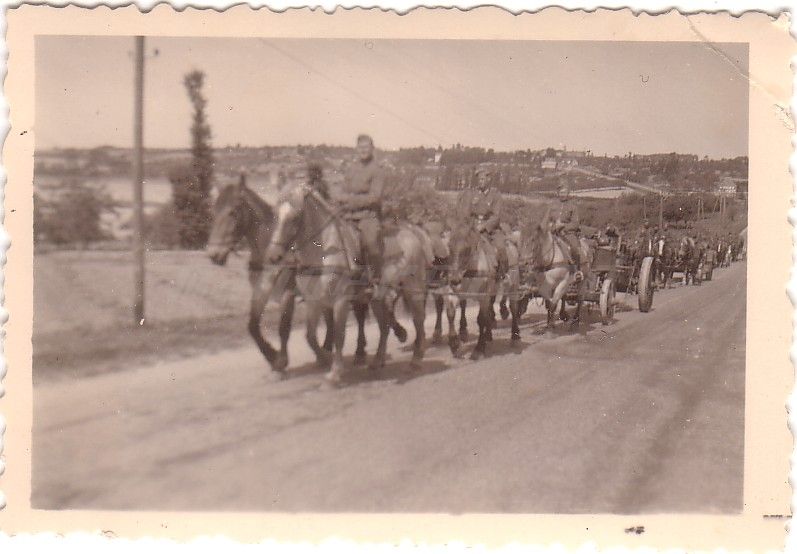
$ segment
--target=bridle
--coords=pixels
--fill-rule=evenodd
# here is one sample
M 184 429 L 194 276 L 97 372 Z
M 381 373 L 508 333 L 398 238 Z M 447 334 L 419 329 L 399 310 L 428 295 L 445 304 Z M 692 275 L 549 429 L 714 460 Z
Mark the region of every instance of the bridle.
M 288 240 L 285 242 L 272 239 L 271 244 L 279 247 L 283 252 L 287 252 L 290 243 L 293 242 L 293 250 L 299 250 L 317 238 L 330 223 L 334 224 L 336 230 L 340 240 L 347 262 L 348 269 L 351 270 L 350 263 L 350 258 L 347 245 L 342 232 L 340 228 L 341 218 L 339 211 L 335 209 L 312 188 L 306 185 L 298 185 L 302 190 L 302 200 L 306 203 L 308 198 L 312 198 L 322 209 L 326 215 L 321 224 L 317 225 L 311 233 L 307 233 L 292 240 Z M 284 200 L 288 203 L 292 200 Z

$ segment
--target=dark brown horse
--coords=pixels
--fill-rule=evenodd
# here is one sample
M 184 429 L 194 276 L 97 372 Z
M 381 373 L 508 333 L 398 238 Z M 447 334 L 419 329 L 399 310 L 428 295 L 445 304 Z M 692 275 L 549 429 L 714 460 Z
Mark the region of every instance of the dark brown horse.
M 287 345 L 291 329 L 295 300 L 295 266 L 291 264 L 272 266 L 265 264 L 265 253 L 271 239 L 274 219 L 274 213 L 271 207 L 253 191 L 246 186 L 243 174 L 239 182 L 222 188 L 214 206 L 213 223 L 206 251 L 211 260 L 218 265 L 224 265 L 230 253 L 234 252 L 241 242 L 246 241 L 250 251 L 249 278 L 252 290 L 248 323 L 248 331 L 273 370 L 282 378 L 288 364 Z M 279 327 L 280 351 L 275 350 L 262 334 L 261 321 L 265 307 L 271 297 L 277 298 L 280 308 L 281 318 Z M 331 314 L 326 314 L 327 332 L 323 348 L 330 352 L 332 344 Z

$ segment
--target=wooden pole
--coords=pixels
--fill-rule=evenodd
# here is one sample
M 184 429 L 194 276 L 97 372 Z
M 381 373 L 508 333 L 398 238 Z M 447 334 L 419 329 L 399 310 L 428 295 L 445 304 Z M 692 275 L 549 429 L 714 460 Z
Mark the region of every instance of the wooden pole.
M 659 230 L 663 229 L 663 205 L 664 195 L 660 193 L 659 219 Z
M 143 235 L 143 100 L 144 78 L 144 49 L 145 41 L 143 36 L 135 36 L 134 103 L 134 146 L 133 169 L 133 198 L 134 202 L 133 215 L 133 242 L 134 268 L 134 320 L 136 325 L 143 325 L 145 314 L 145 255 Z

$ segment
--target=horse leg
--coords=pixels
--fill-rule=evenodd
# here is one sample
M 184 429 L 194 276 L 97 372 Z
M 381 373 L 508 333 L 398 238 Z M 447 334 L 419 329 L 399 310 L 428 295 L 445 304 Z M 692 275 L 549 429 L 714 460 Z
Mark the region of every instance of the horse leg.
M 497 296 L 493 295 L 489 297 L 488 312 L 489 320 L 489 324 L 485 332 L 487 341 L 493 341 L 492 331 L 497 324 L 495 309 L 494 309 L 496 297 Z
M 576 330 L 579 328 L 581 321 L 581 314 L 583 303 L 582 299 L 580 298 L 576 301 L 576 306 L 574 311 L 573 318 L 570 325 L 572 330 Z
M 386 347 L 391 325 L 391 316 L 388 305 L 384 298 L 372 300 L 372 310 L 376 318 L 379 330 L 379 338 L 377 350 L 369 366 L 369 371 L 377 371 L 383 368 L 385 364 L 386 354 Z
M 366 354 L 365 321 L 369 304 L 357 301 L 352 306 L 358 328 L 357 345 L 354 360 L 354 365 L 363 365 L 366 361 Z
M 351 305 L 351 299 L 342 297 L 335 300 L 333 307 L 334 333 L 334 350 L 332 356 L 331 368 L 325 377 L 329 383 L 336 385 L 340 383 L 344 373 L 343 348 L 345 343 L 345 339 L 347 318 Z
M 459 300 L 460 312 L 459 337 L 461 342 L 467 342 L 468 338 L 467 322 L 466 317 L 466 299 L 463 298 Z
M 330 364 L 331 358 L 330 353 L 322 348 L 318 343 L 317 328 L 321 314 L 321 307 L 316 303 L 310 303 L 307 305 L 306 326 L 306 337 L 308 344 L 315 354 L 317 361 L 318 367 L 325 367 Z
M 526 294 L 519 300 L 518 311 L 518 317 L 521 317 L 527 312 L 530 299 L 530 297 Z
M 461 344 L 461 340 L 456 330 L 456 320 L 457 298 L 452 294 L 447 294 L 444 299 L 449 333 L 448 341 L 451 352 L 456 357 L 458 357 Z
M 546 336 L 553 336 L 553 332 L 555 328 L 556 310 L 556 305 L 551 301 L 546 299 L 545 302 L 546 312 L 547 316 L 545 332 Z
M 520 334 L 519 323 L 522 313 L 520 310 L 520 300 L 518 299 L 517 292 L 516 292 L 509 297 L 509 308 L 512 320 L 511 329 L 511 341 L 516 342 L 520 340 Z
M 328 352 L 332 352 L 334 344 L 334 321 L 333 312 L 331 308 L 325 308 L 323 312 L 323 316 L 325 321 L 326 330 L 325 339 L 322 348 Z
M 503 294 L 499 303 L 499 312 L 502 320 L 505 320 L 509 318 L 511 312 L 511 308 L 509 308 L 507 304 L 508 302 L 508 298 L 507 294 Z
M 442 314 L 444 306 L 444 300 L 442 294 L 434 294 L 435 309 L 436 315 L 435 324 L 432 341 L 435 344 L 439 344 L 442 339 Z
M 248 331 L 254 340 L 263 355 L 273 369 L 277 353 L 267 340 L 263 337 L 260 325 L 262 314 L 271 291 L 271 287 L 262 287 L 262 276 L 252 277 L 253 288 L 248 324 Z
M 570 318 L 568 313 L 567 312 L 566 307 L 566 303 L 563 299 L 561 302 L 561 306 L 559 315 L 559 319 L 564 322 L 568 322 Z
M 479 331 L 477 343 L 471 355 L 471 360 L 478 360 L 485 354 L 487 341 L 487 331 L 491 323 L 491 319 L 490 315 L 489 306 L 485 306 L 485 302 L 481 302 L 479 308 L 477 320 Z
M 404 294 L 404 302 L 411 312 L 415 331 L 415 339 L 413 347 L 413 355 L 410 367 L 413 371 L 417 371 L 421 369 L 421 363 L 423 359 L 425 347 L 425 330 L 424 325 L 426 313 L 426 289 L 421 292 L 408 292 Z M 419 285 L 421 289 L 424 285 Z
M 288 361 L 287 346 L 291 332 L 295 303 L 295 293 L 293 290 L 284 292 L 280 305 L 281 318 L 279 327 L 280 345 L 280 349 L 272 366 L 275 371 L 283 372 L 288 367 Z
M 400 343 L 404 343 L 408 340 L 408 335 L 406 330 L 395 317 L 395 306 L 398 297 L 393 294 L 392 298 L 389 294 L 385 304 L 387 310 L 386 312 L 389 318 L 389 326 L 393 331 Z

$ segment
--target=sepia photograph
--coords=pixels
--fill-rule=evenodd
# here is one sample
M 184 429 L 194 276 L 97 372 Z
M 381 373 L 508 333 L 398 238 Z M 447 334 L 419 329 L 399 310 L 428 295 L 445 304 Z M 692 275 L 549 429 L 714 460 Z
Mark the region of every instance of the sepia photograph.
M 770 483 L 787 480 L 786 429 L 787 328 L 786 253 L 777 236 L 787 226 L 783 179 L 788 179 L 787 81 L 788 61 L 771 18 L 636 18 L 627 13 L 594 13 L 567 31 L 533 34 L 547 20 L 564 28 L 577 15 L 561 11 L 513 19 L 500 12 L 419 14 L 417 32 L 408 32 L 407 19 L 372 12 L 260 14 L 276 25 L 268 37 L 233 14 L 129 13 L 131 24 L 108 33 L 96 26 L 123 16 L 77 9 L 68 35 L 52 22 L 29 35 L 12 23 L 10 36 L 31 65 L 27 82 L 10 56 L 11 133 L 28 173 L 9 168 L 11 227 L 16 208 L 28 216 L 28 237 L 11 234 L 10 267 L 30 266 L 24 296 L 9 289 L 13 302 L 30 303 L 28 357 L 28 403 L 29 508 L 56 522 L 61 514 L 258 514 L 262 517 L 311 514 L 342 516 L 476 515 L 517 516 L 605 516 L 628 541 L 652 527 L 678 538 L 660 517 L 752 518 L 772 531 L 789 516 Z M 424 19 L 483 25 L 485 32 L 427 33 Z M 770 33 L 772 50 L 751 46 L 756 28 Z M 202 21 L 239 21 L 222 32 L 203 31 Z M 775 73 L 761 63 L 765 54 L 786 64 Z M 382 31 L 367 32 L 367 21 L 384 22 Z M 665 22 L 680 30 L 666 41 Z
M 36 143 L 34 177 L 33 507 L 58 508 L 610 513 L 665 511 L 739 512 L 742 508 L 748 164 L 746 44 L 721 44 L 725 59 L 699 43 L 171 38 L 55 36 L 36 38 Z M 224 482 L 202 483 L 208 471 L 226 471 Z

